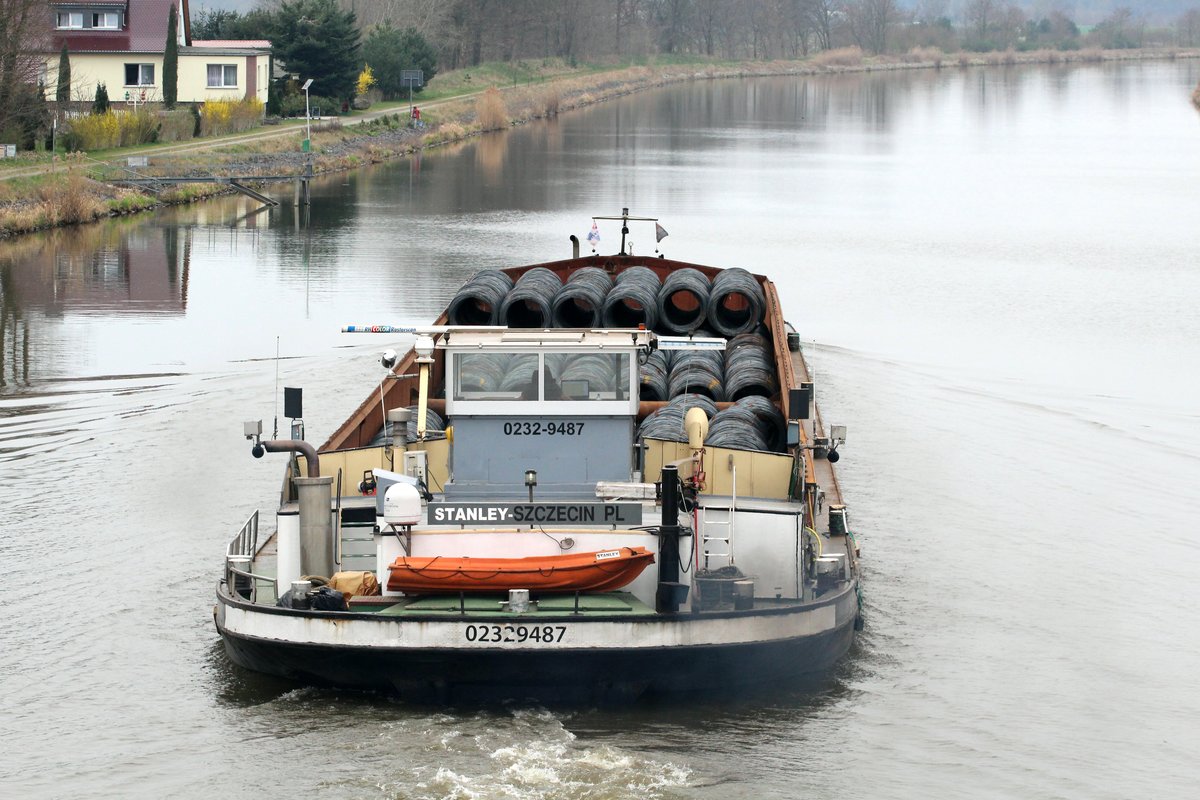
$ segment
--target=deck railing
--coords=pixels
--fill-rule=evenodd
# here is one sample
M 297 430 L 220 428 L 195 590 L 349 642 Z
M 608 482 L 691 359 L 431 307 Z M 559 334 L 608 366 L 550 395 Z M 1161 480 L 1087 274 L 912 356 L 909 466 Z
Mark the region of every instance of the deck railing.
M 230 592 L 242 597 L 247 597 L 252 603 L 257 601 L 257 588 L 260 581 L 270 582 L 276 590 L 274 594 L 278 595 L 276 578 L 253 574 L 250 569 L 258 548 L 259 511 L 255 510 L 228 545 L 225 566 L 225 581 Z

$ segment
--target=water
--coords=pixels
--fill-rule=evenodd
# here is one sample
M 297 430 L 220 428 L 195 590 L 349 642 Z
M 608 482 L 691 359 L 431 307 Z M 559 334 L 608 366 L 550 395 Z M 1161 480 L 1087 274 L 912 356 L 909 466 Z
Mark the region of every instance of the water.
M 1200 607 L 1195 594 L 1200 443 L 1195 365 L 1200 362 L 1200 227 L 1195 224 L 1200 118 L 1187 102 L 1200 62 L 1180 62 L 700 83 L 655 91 L 424 157 L 322 181 L 308 222 L 290 206 L 242 218 L 253 207 L 239 198 L 21 240 L 0 246 L 0 490 L 6 607 L 0 622 L 0 706 L 8 736 L 0 766 L 4 795 L 30 797 L 192 797 L 202 792 L 343 798 L 705 798 L 938 796 L 1191 797 L 1196 781 Z M 226 663 L 209 616 L 222 551 L 239 525 L 276 492 L 281 464 L 250 459 L 240 421 L 276 415 L 276 383 L 303 388 L 310 438 L 319 439 L 348 414 L 382 373 L 374 359 L 391 341 L 336 334 L 342 323 L 429 321 L 473 270 L 566 257 L 567 235 L 620 208 L 663 218 L 668 256 L 770 274 L 817 370 L 818 395 L 828 419 L 851 426 L 840 473 L 864 547 L 868 625 L 851 657 L 825 681 L 785 694 L 634 710 L 434 709 L 297 687 L 243 672 Z M 633 229 L 634 252 L 652 254 L 651 231 Z M 617 231 L 605 227 L 601 250 L 613 250 Z

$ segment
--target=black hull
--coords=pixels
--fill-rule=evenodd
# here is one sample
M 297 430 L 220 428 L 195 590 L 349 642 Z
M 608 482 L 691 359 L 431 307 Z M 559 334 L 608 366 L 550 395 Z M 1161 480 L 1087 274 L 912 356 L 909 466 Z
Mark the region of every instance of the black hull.
M 854 635 L 854 620 L 819 634 L 780 641 L 731 645 L 583 650 L 495 651 L 415 650 L 302 644 L 240 636 L 218 627 L 231 660 L 244 668 L 309 684 L 346 689 L 386 691 L 411 702 L 439 704 L 503 700 L 530 700 L 549 703 L 621 704 L 645 697 L 732 691 L 770 685 L 781 686 L 829 669 L 850 649 Z

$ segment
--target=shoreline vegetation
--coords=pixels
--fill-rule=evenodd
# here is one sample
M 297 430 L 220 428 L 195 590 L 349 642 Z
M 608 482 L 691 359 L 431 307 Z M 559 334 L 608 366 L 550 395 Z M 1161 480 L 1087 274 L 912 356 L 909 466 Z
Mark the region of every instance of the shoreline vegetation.
M 430 147 L 442 146 L 589 106 L 648 89 L 687 81 L 778 76 L 814 76 L 898 70 L 1074 64 L 1200 57 L 1200 50 L 1186 49 L 967 52 L 944 53 L 936 48 L 917 48 L 900 56 L 865 56 L 857 46 L 825 51 L 803 60 L 664 63 L 618 67 L 571 67 L 553 60 L 526 62 L 526 84 L 502 85 L 482 67 L 441 73 L 426 95 L 418 100 L 424 125 L 420 129 L 410 126 L 407 103 L 398 103 L 363 120 L 323 119 L 312 124 L 312 161 L 315 176 L 403 158 Z M 109 183 L 134 170 L 126 166 L 128 156 L 148 155 L 151 165 L 135 170 L 141 176 L 236 176 L 299 175 L 307 157 L 299 150 L 305 127 L 293 125 L 293 133 L 258 139 L 235 136 L 228 141 L 199 139 L 185 147 L 139 147 L 105 151 L 102 160 L 80 153 L 0 168 L 0 240 L 43 230 L 189 203 L 232 192 L 220 183 L 179 184 L 160 191 L 141 191 Z M 1199 85 L 1189 99 L 1200 110 Z M 249 131 L 249 136 L 271 130 L 267 126 Z M 20 178 L 4 175 L 20 170 Z M 42 169 L 30 175 L 30 166 Z

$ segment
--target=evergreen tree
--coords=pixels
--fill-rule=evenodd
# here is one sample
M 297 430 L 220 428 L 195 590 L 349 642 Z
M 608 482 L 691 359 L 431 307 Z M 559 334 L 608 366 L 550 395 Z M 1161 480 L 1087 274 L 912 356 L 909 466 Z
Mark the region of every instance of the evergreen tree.
M 414 27 L 401 31 L 387 23 L 373 27 L 363 46 L 363 55 L 372 68 L 377 87 L 387 99 L 408 98 L 408 87 L 401 85 L 401 71 L 418 69 L 423 71 L 426 84 L 436 73 L 437 54 L 435 50 Z M 423 87 L 413 87 L 414 93 L 419 93 Z
M 177 17 L 176 6 L 172 4 L 169 14 L 163 65 L 163 94 L 164 104 L 167 109 L 172 109 L 176 106 L 178 91 L 178 64 Z
M 109 110 L 110 102 L 107 90 L 106 85 L 98 82 L 94 98 L 92 110 L 94 114 L 104 114 Z
M 56 102 L 61 105 L 70 101 L 71 87 L 71 72 L 70 61 L 68 53 L 67 44 L 64 42 L 61 50 L 59 62 L 56 95 Z
M 353 95 L 361 64 L 359 36 L 354 12 L 341 12 L 335 0 L 283 0 L 275 17 L 272 31 L 273 55 L 282 62 L 286 70 L 299 75 L 301 80 L 314 79 L 310 94 L 344 100 Z

